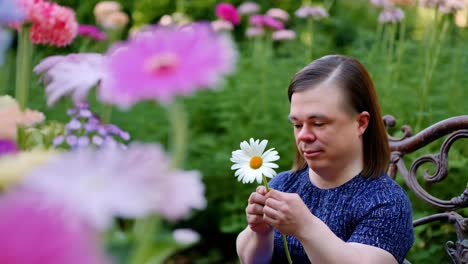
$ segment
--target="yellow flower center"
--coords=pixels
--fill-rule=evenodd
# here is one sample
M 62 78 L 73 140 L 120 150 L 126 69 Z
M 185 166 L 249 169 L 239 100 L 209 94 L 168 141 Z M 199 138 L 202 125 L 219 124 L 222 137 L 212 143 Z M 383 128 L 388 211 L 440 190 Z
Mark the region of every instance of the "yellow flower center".
M 261 167 L 263 163 L 263 162 L 262 158 L 258 156 L 255 156 L 251 158 L 250 163 L 250 167 L 253 169 L 257 169 Z
M 148 71 L 149 72 L 153 74 L 166 74 L 171 72 L 178 67 L 179 63 L 179 59 L 174 53 L 166 52 L 168 53 L 159 54 L 152 57 L 147 60 L 145 66 Z

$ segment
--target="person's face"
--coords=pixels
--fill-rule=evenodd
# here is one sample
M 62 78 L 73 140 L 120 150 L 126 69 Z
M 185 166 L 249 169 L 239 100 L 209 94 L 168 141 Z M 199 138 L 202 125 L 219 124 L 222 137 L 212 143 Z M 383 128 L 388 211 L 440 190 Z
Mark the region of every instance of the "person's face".
M 354 161 L 359 160 L 357 155 L 362 155 L 362 142 L 361 137 L 367 127 L 369 116 L 368 112 L 356 113 L 352 113 L 351 108 L 345 102 L 343 93 L 339 87 L 334 87 L 334 84 L 325 83 L 304 91 L 293 93 L 291 100 L 289 118 L 294 127 L 295 142 L 299 151 L 306 161 L 310 168 L 317 172 L 324 169 L 329 170 L 334 168 L 339 169 L 344 169 Z

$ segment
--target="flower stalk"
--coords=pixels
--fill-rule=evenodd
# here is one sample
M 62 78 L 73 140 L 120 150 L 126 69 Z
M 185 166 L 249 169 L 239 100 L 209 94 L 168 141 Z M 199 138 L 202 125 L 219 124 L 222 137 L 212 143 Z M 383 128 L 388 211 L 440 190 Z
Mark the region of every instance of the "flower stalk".
M 144 219 L 136 220 L 134 232 L 136 239 L 136 246 L 130 264 L 137 264 L 148 263 L 151 259 L 151 263 L 162 263 L 165 257 L 160 254 L 167 254 L 164 252 L 154 252 L 154 237 L 158 230 L 162 220 L 156 216 L 151 216 Z M 172 162 L 171 167 L 174 169 L 182 167 L 185 160 L 186 146 L 187 137 L 186 133 L 187 129 L 187 117 L 182 104 L 174 100 L 168 107 L 169 118 L 171 123 L 172 138 L 171 142 L 172 154 Z
M 29 38 L 29 34 L 30 30 L 29 26 L 24 26 L 20 28 L 18 36 L 18 43 L 17 58 L 16 65 L 17 63 L 16 80 L 16 98 L 22 111 L 26 110 L 30 78 L 31 80 L 31 63 L 33 48 L 33 46 Z
M 282 236 L 283 245 L 285 250 L 286 258 L 287 256 L 288 262 L 290 264 L 292 264 L 292 260 L 290 255 L 287 243 L 286 236 L 283 234 L 281 234 Z M 265 176 L 265 175 L 262 174 L 263 183 L 266 188 L 267 192 L 271 190 L 270 189 L 268 186 L 268 182 Z

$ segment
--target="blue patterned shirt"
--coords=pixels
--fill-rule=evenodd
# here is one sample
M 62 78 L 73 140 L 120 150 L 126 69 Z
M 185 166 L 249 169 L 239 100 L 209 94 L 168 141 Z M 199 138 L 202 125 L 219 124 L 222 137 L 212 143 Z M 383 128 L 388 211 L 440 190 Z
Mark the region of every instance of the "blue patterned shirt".
M 405 191 L 387 175 L 383 175 L 375 179 L 367 178 L 358 175 L 342 185 L 332 189 L 321 189 L 312 184 L 309 178 L 309 167 L 295 173 L 289 171 L 283 172 L 274 177 L 269 183 L 270 188 L 289 193 L 297 193 L 315 216 L 322 220 L 341 240 L 348 242 L 356 242 L 381 248 L 391 253 L 399 263 L 403 263 L 405 256 L 414 242 L 411 205 Z M 298 264 L 310 262 L 301 244 L 295 237 L 287 236 L 288 245 L 293 263 Z M 274 246 L 274 251 L 272 263 L 287 263 L 281 236 L 279 232 L 275 229 Z

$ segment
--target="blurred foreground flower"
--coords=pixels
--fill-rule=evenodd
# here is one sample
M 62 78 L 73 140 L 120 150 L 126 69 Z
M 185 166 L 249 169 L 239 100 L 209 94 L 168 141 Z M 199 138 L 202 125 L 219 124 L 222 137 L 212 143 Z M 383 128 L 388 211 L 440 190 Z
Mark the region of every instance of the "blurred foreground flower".
M 193 24 L 183 27 L 157 27 L 152 30 L 138 33 L 127 42 L 116 44 L 112 47 L 106 58 L 106 65 L 108 72 L 102 82 L 98 92 L 101 99 L 105 102 L 111 103 L 123 108 L 127 108 L 140 101 L 150 99 L 166 103 L 171 101 L 176 95 L 188 95 L 199 89 L 214 87 L 220 82 L 225 75 L 233 71 L 236 54 L 232 41 L 223 34 L 218 34 L 212 30 L 209 24 Z
M 108 228 L 115 217 L 130 218 L 141 218 L 153 214 L 159 214 L 169 220 L 178 220 L 188 215 L 192 209 L 203 209 L 206 205 L 204 194 L 204 188 L 200 174 L 196 171 L 181 171 L 172 169 L 170 160 L 159 145 L 131 144 L 127 150 L 110 147 L 98 149 L 79 149 L 73 152 L 68 152 L 56 157 L 44 166 L 39 169 L 31 171 L 24 180 L 22 186 L 27 189 L 42 194 L 53 201 L 62 201 L 69 209 L 74 211 L 91 225 L 101 230 Z
M 0 139 L 0 157 L 1 157 L 5 155 L 14 153 L 18 152 L 18 148 L 14 141 L 6 139 Z
M 267 140 L 255 140 L 251 137 L 250 144 L 246 141 L 241 142 L 240 146 L 240 150 L 233 151 L 232 154 L 231 161 L 235 163 L 231 168 L 232 170 L 236 170 L 235 175 L 238 179 L 244 183 L 251 183 L 256 181 L 261 184 L 263 176 L 271 178 L 276 175 L 274 168 L 278 168 L 278 165 L 272 162 L 279 159 L 278 153 L 273 147 L 264 152 L 266 146 L 268 142 Z
M 36 168 L 47 163 L 51 157 L 52 157 L 58 154 L 56 152 L 50 151 L 33 150 L 31 151 L 26 151 L 22 152 L 12 155 L 6 155 L 0 158 L 0 189 L 6 189 L 20 182 L 27 173 Z
M 84 101 L 86 98 L 90 89 L 96 85 L 103 78 L 105 71 L 103 64 L 104 60 L 103 55 L 96 53 L 80 53 L 62 56 L 62 55 L 51 56 L 44 59 L 34 68 L 34 73 L 43 75 L 43 80 L 46 86 L 47 104 L 50 106 L 54 104 L 63 96 L 71 94 L 74 102 L 77 103 Z
M 93 232 L 80 223 L 76 217 L 72 217 L 69 212 L 65 212 L 63 208 L 55 204 L 43 204 L 38 195 L 28 193 L 16 192 L 0 197 L 0 249 L 0 263 L 9 264 L 42 264 L 46 263 L 51 264 L 99 264 L 108 263 L 103 253 L 98 249 L 98 245 Z
M 224 20 L 216 20 L 211 22 L 211 26 L 213 30 L 219 32 L 223 31 L 227 31 L 228 32 L 233 30 L 233 25 L 231 22 Z
M 19 9 L 19 4 L 17 0 L 1 0 L 0 3 L 0 24 L 15 22 L 24 19 L 24 14 L 20 8 Z
M 0 139 L 10 139 L 15 140 L 17 135 L 17 130 L 19 126 L 27 127 L 32 126 L 36 124 L 44 121 L 45 117 L 41 112 L 39 112 L 27 109 L 25 111 L 21 111 L 19 106 L 15 99 L 9 96 L 0 96 Z

